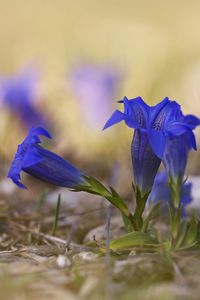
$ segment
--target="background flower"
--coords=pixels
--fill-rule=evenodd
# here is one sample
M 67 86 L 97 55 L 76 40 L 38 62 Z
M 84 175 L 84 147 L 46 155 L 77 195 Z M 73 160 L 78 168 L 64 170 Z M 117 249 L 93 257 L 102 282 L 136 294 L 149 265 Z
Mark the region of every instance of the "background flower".
M 6 107 L 16 118 L 20 119 L 22 125 L 29 129 L 34 126 L 41 126 L 45 125 L 46 121 L 44 115 L 36 106 L 36 84 L 38 80 L 38 75 L 36 71 L 29 68 L 25 68 L 15 75 L 1 77 L 0 83 L 0 87 L 2 95 L 3 103 Z
M 168 183 L 168 176 L 166 171 L 161 171 L 163 172 L 158 172 L 155 178 L 155 179 L 152 190 L 148 198 L 148 202 L 150 202 L 154 204 L 160 201 L 163 208 L 166 208 L 167 203 L 172 203 L 172 201 L 170 189 Z M 192 185 L 189 181 L 182 186 L 181 193 L 181 200 L 180 205 L 184 206 L 183 207 L 183 216 L 187 215 L 186 214 L 186 211 L 187 205 L 191 203 L 192 201 L 192 197 L 191 193 Z
M 80 106 L 82 116 L 82 120 L 91 127 L 91 130 L 101 130 L 106 119 L 108 115 L 112 112 L 113 106 L 113 101 L 116 96 L 121 84 L 123 78 L 121 72 L 115 67 L 111 65 L 99 64 L 85 63 L 81 63 L 76 65 L 71 69 L 70 76 L 71 87 L 74 94 Z

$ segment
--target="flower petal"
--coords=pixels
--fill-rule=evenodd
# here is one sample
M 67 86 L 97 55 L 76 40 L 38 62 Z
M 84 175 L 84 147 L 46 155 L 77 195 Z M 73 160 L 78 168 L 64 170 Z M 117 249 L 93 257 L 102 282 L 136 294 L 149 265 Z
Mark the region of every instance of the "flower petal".
M 161 162 L 161 160 L 155 155 L 149 142 L 147 133 L 140 130 L 141 129 L 136 129 L 138 130 L 135 130 L 131 147 L 131 152 L 133 168 L 133 172 L 135 185 L 140 189 L 141 195 L 144 195 L 150 191 L 152 187 L 153 183 L 155 177 Z
M 56 154 L 37 145 L 35 145 L 35 149 L 38 153 L 38 156 L 42 157 L 42 160 L 35 164 L 33 164 L 28 167 L 22 167 L 23 171 L 39 179 L 55 185 L 60 186 L 71 188 L 74 188 L 84 182 L 83 175 L 79 170 L 70 163 L 61 157 Z
M 133 127 L 136 128 L 140 128 L 138 127 L 146 128 L 147 126 L 148 119 L 148 115 L 150 107 L 145 103 L 141 97 L 139 97 L 132 99 L 128 100 L 127 96 L 126 98 L 125 96 L 123 101 L 124 105 L 124 113 L 130 117 L 134 122 L 138 124 L 137 127 Z M 130 125 L 128 124 L 127 124 L 128 126 Z
M 24 157 L 22 164 L 22 168 L 28 168 L 36 164 L 41 162 L 43 159 L 41 155 L 39 155 L 37 149 L 32 146 L 33 147 L 30 147 L 26 153 L 26 155 Z
M 189 129 L 187 133 L 188 141 L 188 148 L 190 149 L 194 148 L 192 149 L 197 150 L 197 146 L 195 137 L 194 133 L 190 130 Z
M 33 128 L 31 129 L 29 134 L 33 136 L 36 135 L 42 135 L 50 139 L 52 138 L 52 137 L 47 130 L 42 127 L 36 127 L 38 128 Z
M 16 172 L 15 168 L 16 167 L 12 165 L 10 169 L 7 177 L 11 179 L 17 186 L 23 189 L 27 189 L 25 185 L 19 181 L 21 181 L 21 179 L 20 174 Z
M 166 131 L 168 133 L 172 136 L 179 136 L 183 134 L 187 131 L 189 130 L 187 129 L 191 129 L 190 125 L 182 123 L 183 122 L 175 122 L 171 124 L 172 125 L 168 127 Z
M 116 110 L 109 119 L 106 123 L 103 129 L 104 130 L 120 122 L 125 120 L 126 117 L 125 114 L 118 110 Z
M 166 98 L 164 98 L 161 102 L 156 105 L 151 107 L 150 110 L 150 123 L 152 124 L 154 123 L 156 119 L 159 114 L 163 109 L 170 101 L 169 100 L 167 96 Z
M 151 117 L 150 126 L 152 129 L 159 130 L 164 130 L 167 128 L 168 124 L 172 122 L 174 119 L 174 121 L 177 120 L 177 117 L 180 113 L 182 117 L 182 114 L 180 109 L 180 105 L 177 102 L 173 101 L 169 101 L 168 97 L 167 99 L 166 97 L 162 102 L 157 105 L 153 107 L 151 107 L 150 115 Z
M 161 159 L 162 159 L 164 154 L 166 143 L 166 137 L 162 131 L 152 130 L 150 130 L 148 134 L 149 136 L 149 142 L 155 154 Z
M 197 117 L 193 115 L 188 115 L 184 116 L 183 122 L 188 124 L 192 126 L 193 126 L 193 130 L 196 126 L 200 125 L 200 119 Z

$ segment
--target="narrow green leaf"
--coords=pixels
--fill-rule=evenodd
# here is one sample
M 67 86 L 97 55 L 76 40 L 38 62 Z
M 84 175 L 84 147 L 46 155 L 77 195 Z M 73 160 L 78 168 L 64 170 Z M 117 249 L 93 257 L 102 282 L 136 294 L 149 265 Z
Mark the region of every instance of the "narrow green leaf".
M 117 208 L 121 211 L 121 213 L 127 216 L 128 218 L 129 214 L 129 211 L 127 206 L 123 199 L 120 196 L 111 186 L 109 191 L 103 184 L 102 184 L 96 179 L 92 177 L 86 177 L 85 175 L 85 180 L 86 182 L 75 189 L 74 191 L 84 191 L 93 194 L 101 196 L 105 198 Z
M 191 218 L 189 225 L 189 227 L 186 235 L 184 241 L 184 245 L 193 245 L 194 242 L 196 242 L 198 236 L 199 226 L 197 221 L 196 220 L 195 216 L 194 214 Z
M 159 245 L 156 239 L 156 238 L 153 237 L 146 233 L 138 232 L 131 232 L 116 239 L 111 241 L 110 244 L 110 249 L 112 250 L 116 250 L 125 249 L 138 246 L 139 247 L 149 246 L 150 247 L 154 247 Z
M 177 237 L 175 241 L 175 249 L 176 249 L 180 248 L 183 244 L 183 242 L 187 233 L 188 229 L 188 224 L 186 220 L 182 220 L 181 225 L 180 223 L 179 229 L 177 235 Z
M 145 232 L 148 228 L 149 222 L 154 219 L 155 219 L 158 214 L 161 204 L 161 202 L 159 202 L 155 204 L 150 210 L 146 218 L 143 223 L 142 231 Z
M 132 232 L 134 229 L 133 225 L 130 220 L 126 215 L 122 214 L 123 222 L 125 227 L 127 231 L 128 232 Z

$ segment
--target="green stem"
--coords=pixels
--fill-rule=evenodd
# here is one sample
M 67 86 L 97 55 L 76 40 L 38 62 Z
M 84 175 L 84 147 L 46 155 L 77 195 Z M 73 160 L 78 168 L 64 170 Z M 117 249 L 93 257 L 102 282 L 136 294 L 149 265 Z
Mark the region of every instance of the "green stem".
M 175 248 L 179 238 L 179 234 L 181 222 L 182 210 L 182 208 L 176 208 L 172 205 L 170 206 L 169 204 L 170 225 L 171 229 L 171 247 L 174 248 Z
M 173 178 L 170 174 L 169 179 L 169 186 L 171 195 L 174 208 L 176 209 L 180 207 L 181 196 L 181 192 L 182 188 L 183 180 L 182 176 L 178 176 L 178 178 Z
M 60 206 L 61 200 L 61 196 L 59 193 L 56 206 L 55 217 L 52 229 L 52 236 L 54 236 L 56 232 L 58 223 L 59 216 Z
M 142 196 L 140 190 L 136 187 L 135 189 L 136 205 L 135 211 L 133 216 L 134 222 L 135 220 L 136 226 L 138 231 L 141 231 L 143 226 L 144 221 L 143 220 L 143 215 L 142 217 L 145 208 L 146 202 L 150 192 L 149 192 Z

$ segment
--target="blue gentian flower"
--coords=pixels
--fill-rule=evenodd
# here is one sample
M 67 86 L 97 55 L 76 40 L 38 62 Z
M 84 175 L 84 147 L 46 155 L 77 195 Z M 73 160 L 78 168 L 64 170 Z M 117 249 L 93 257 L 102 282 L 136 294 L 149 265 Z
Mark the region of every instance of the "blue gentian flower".
M 178 103 L 174 101 L 170 101 L 167 97 L 155 106 L 149 106 L 139 97 L 129 100 L 125 97 L 123 101 L 118 101 L 124 104 L 124 112 L 116 110 L 106 124 L 104 129 L 109 127 L 121 121 L 125 121 L 126 125 L 135 129 L 132 145 L 132 156 L 134 180 L 140 191 L 144 194 L 150 191 L 161 160 L 162 159 L 169 174 L 184 172 L 186 163 L 188 150 L 192 148 L 196 150 L 196 144 L 194 135 L 192 130 L 198 125 L 200 124 L 200 120 L 194 116 L 190 115 L 184 116 Z M 175 146 L 173 150 L 173 141 Z
M 45 149 L 39 145 L 41 142 L 39 136 L 42 135 L 48 138 L 51 138 L 50 134 L 42 127 L 38 127 L 30 130 L 27 136 L 23 142 L 19 145 L 14 159 L 8 173 L 8 177 L 11 178 L 14 183 L 21 188 L 27 188 L 21 181 L 20 173 L 23 171 L 39 179 L 58 186 L 70 188 L 74 188 L 78 187 L 82 183 L 84 183 L 84 175 L 75 167 L 70 163 L 54 153 L 50 151 Z
M 171 136 L 169 134 L 166 144 L 165 150 L 163 154 L 163 162 L 168 173 L 168 176 L 173 179 L 173 181 L 183 180 L 187 162 L 188 156 L 189 151 L 192 149 L 197 150 L 197 148 L 195 138 L 193 131 L 192 131 L 195 127 L 193 128 L 194 124 L 190 126 L 186 127 L 185 132 L 179 135 Z M 194 126 L 200 125 L 200 121 L 199 123 Z
M 105 121 L 107 116 L 112 112 L 113 108 L 113 100 L 119 88 L 119 86 L 122 80 L 122 76 L 119 71 L 115 68 L 111 66 L 103 65 L 97 65 L 90 63 L 81 63 L 74 66 L 73 67 L 70 73 L 70 82 L 72 90 L 76 98 L 77 98 L 81 113 L 85 123 L 92 127 L 92 129 L 101 128 Z
M 35 90 L 36 76 L 35 72 L 32 70 L 23 70 L 22 72 L 14 76 L 7 77 L 1 78 L 1 88 L 2 92 L 3 104 L 13 113 L 19 118 L 21 122 L 25 127 L 29 129 L 34 126 L 43 126 L 45 123 L 44 116 L 36 109 L 35 104 L 35 99 L 34 94 Z
M 161 158 L 156 155 L 151 145 L 149 135 L 153 130 L 157 131 L 162 129 L 169 118 L 173 111 L 176 106 L 176 103 L 170 102 L 167 97 L 160 103 L 155 106 L 149 106 L 143 101 L 141 97 L 129 100 L 125 96 L 122 101 L 118 101 L 124 104 L 124 112 L 116 110 L 111 117 L 107 122 L 104 127 L 105 129 L 121 121 L 125 121 L 126 125 L 130 127 L 135 129 L 133 137 L 131 152 L 132 157 L 133 169 L 134 181 L 136 186 L 140 191 L 143 196 L 151 191 L 152 185 L 157 172 L 161 162 Z
M 197 148 L 195 138 L 193 131 L 200 123 L 200 119 L 192 115 L 188 115 L 184 116 L 179 105 L 173 101 L 176 105 L 174 106 L 174 110 L 170 113 L 168 118 L 166 118 L 162 128 L 158 130 L 151 129 L 149 133 L 149 141 L 155 153 L 163 162 L 167 171 L 169 179 L 174 182 L 178 183 L 178 181 L 180 186 L 183 180 L 188 157 L 188 152 L 192 149 L 196 150 Z
M 148 198 L 148 202 L 155 204 L 160 201 L 163 208 L 165 208 L 167 203 L 172 203 L 172 199 L 170 189 L 168 183 L 168 176 L 166 171 L 158 172 L 155 178 L 152 190 Z M 181 197 L 179 205 L 179 207 L 182 206 L 182 216 L 186 216 L 186 206 L 192 202 L 191 188 L 192 190 L 192 183 L 184 183 L 181 189 Z

